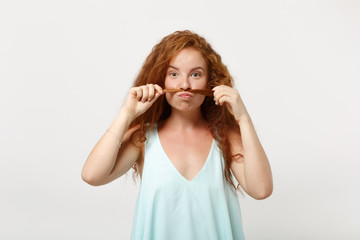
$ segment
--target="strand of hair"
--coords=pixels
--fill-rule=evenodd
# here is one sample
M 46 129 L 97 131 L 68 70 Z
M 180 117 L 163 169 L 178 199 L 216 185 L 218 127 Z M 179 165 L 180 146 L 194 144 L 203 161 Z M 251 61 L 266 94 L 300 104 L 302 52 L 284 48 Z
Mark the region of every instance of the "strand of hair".
M 191 89 L 189 90 L 185 90 L 188 92 L 197 93 L 208 96 L 212 96 L 213 94 L 213 90 L 209 89 Z M 182 89 L 163 89 L 163 92 L 167 92 L 172 93 L 186 91 Z

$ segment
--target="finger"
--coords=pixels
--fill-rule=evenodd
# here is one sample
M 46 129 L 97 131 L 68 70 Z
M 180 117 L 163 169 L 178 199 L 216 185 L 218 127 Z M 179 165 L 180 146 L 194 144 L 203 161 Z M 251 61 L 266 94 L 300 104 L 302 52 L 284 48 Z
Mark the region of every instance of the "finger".
M 137 96 L 136 89 L 137 88 L 131 88 L 129 91 L 129 93 L 133 95 L 135 98 Z
M 138 101 L 140 101 L 142 97 L 143 93 L 142 95 L 142 90 L 139 86 L 137 89 L 136 87 L 136 97 Z
M 213 89 L 214 91 L 214 97 L 219 97 L 220 95 L 224 93 L 224 88 L 223 90 L 222 86 L 218 86 Z
M 214 97 L 215 102 L 222 94 L 217 91 L 214 91 L 213 95 Z
M 146 102 L 148 100 L 149 92 L 149 87 L 147 86 L 143 86 L 142 89 L 142 97 L 141 101 L 144 102 Z
M 216 91 L 214 91 L 213 96 L 213 98 L 216 105 L 218 102 L 218 100 L 221 95 L 218 95 L 220 94 Z
M 218 90 L 215 92 L 214 93 L 214 100 L 216 105 L 219 104 L 219 99 L 223 96 L 227 95 L 224 91 Z
M 226 86 L 225 86 L 221 85 L 223 86 L 219 86 L 215 89 L 215 93 L 219 94 L 220 93 L 227 93 L 231 91 L 231 88 L 229 88 Z
M 218 85 L 214 87 L 213 88 L 214 91 L 217 90 L 221 89 L 228 86 L 224 85 Z
M 156 101 L 161 95 L 159 92 L 156 92 L 154 96 L 150 101 L 150 103 L 152 103 Z
M 215 91 L 219 88 L 219 85 L 214 87 L 213 86 L 212 90 Z
M 215 91 L 222 91 L 233 92 L 238 91 L 234 88 L 226 85 L 220 85 L 213 88 Z
M 156 90 L 156 91 L 160 93 L 160 95 L 164 93 L 162 88 L 157 84 L 154 85 L 154 86 Z
M 221 107 L 225 102 L 230 103 L 231 99 L 229 96 L 225 95 L 224 95 L 220 97 L 218 101 L 218 103 Z
M 153 98 L 155 94 L 155 89 L 153 84 L 149 84 L 148 89 L 149 89 L 149 93 L 147 101 L 151 101 Z
M 231 99 L 231 97 L 236 98 L 237 94 L 238 96 L 237 90 L 226 86 L 228 88 L 218 88 L 214 93 L 214 100 L 217 99 L 217 101 L 220 97 L 225 95 L 230 97 Z
M 221 93 L 217 93 L 216 97 L 214 97 L 215 104 L 218 105 L 220 104 L 221 106 L 220 102 L 220 99 L 223 99 L 221 98 L 226 97 L 226 99 L 231 99 L 231 96 L 227 95 L 226 93 L 220 92 Z

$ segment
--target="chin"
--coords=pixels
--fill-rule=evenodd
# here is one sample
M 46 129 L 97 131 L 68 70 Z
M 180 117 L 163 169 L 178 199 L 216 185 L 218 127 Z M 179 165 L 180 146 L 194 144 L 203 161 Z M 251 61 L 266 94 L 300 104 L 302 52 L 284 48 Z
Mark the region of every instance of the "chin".
M 174 106 L 175 105 L 171 105 L 172 108 L 180 111 L 188 112 L 196 110 L 200 110 L 202 103 L 196 104 L 188 104 L 183 102 L 181 103 L 180 103 Z

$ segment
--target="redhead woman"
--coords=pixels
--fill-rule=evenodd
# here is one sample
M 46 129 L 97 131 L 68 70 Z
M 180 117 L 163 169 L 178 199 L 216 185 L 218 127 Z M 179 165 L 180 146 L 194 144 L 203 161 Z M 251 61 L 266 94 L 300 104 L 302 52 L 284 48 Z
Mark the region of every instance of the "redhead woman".
M 203 37 L 190 31 L 177 31 L 165 37 L 154 47 L 146 60 L 117 117 L 91 151 L 82 169 L 82 179 L 90 185 L 98 186 L 106 184 L 120 177 L 132 168 L 135 174 L 140 175 L 141 181 L 133 223 L 131 239 L 181 240 L 218 239 L 245 239 L 239 202 L 236 192 L 240 187 L 251 197 L 258 200 L 268 198 L 273 190 L 271 167 L 255 130 L 251 119 L 238 92 L 233 86 L 233 81 L 220 56 Z M 236 178 L 238 185 L 233 184 Z

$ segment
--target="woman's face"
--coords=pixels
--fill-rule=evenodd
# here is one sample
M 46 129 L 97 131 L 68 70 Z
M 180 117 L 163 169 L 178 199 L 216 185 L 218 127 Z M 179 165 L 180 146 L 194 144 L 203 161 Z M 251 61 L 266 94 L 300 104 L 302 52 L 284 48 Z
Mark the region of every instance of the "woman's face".
M 192 48 L 185 48 L 172 58 L 168 67 L 165 80 L 165 89 L 181 89 L 185 90 L 194 89 L 207 89 L 207 84 L 208 76 L 206 63 L 200 52 Z M 174 108 L 185 111 L 189 111 L 194 109 L 200 107 L 206 97 L 204 95 L 187 92 L 178 92 L 176 93 L 166 93 L 166 99 L 169 104 Z

